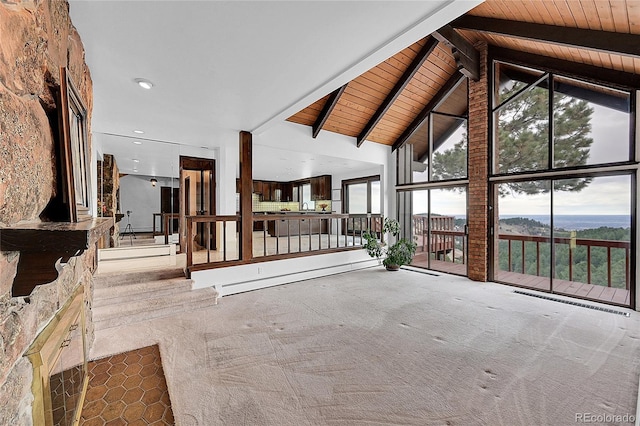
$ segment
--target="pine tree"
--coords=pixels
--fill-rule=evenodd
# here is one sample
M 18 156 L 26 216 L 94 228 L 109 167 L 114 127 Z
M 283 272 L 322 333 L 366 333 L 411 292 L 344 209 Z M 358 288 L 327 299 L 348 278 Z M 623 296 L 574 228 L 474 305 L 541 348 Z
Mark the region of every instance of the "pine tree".
M 496 116 L 496 144 L 498 151 L 496 173 L 505 174 L 549 169 L 549 91 L 541 87 L 535 87 L 504 105 Z M 553 167 L 558 168 L 586 165 L 593 140 L 589 135 L 591 131 L 591 118 L 594 111 L 587 102 L 555 92 L 554 97 L 554 162 Z M 432 171 L 435 180 L 458 178 L 466 175 L 466 134 L 463 140 L 455 144 L 453 148 L 442 152 L 435 152 L 433 156 Z M 501 197 L 510 193 L 533 194 L 550 192 L 549 181 L 524 181 L 500 185 Z M 557 180 L 554 189 L 558 191 L 579 191 L 591 183 L 591 178 Z M 510 89 L 502 91 L 501 98 L 507 99 L 515 94 L 522 86 L 515 85 Z

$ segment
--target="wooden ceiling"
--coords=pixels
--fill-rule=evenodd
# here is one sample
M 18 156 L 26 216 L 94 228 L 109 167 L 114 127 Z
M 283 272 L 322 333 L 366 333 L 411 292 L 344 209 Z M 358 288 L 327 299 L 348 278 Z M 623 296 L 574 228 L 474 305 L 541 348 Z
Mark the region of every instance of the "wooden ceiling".
M 455 45 L 457 52 L 467 53 L 464 48 L 483 40 L 497 56 L 512 56 L 515 62 L 537 61 L 542 64 L 559 65 L 564 71 L 590 75 L 592 80 L 622 81 L 621 85 L 640 88 L 640 1 L 636 0 L 519 0 L 488 0 L 442 29 L 410 46 L 289 118 L 291 122 L 312 126 L 314 138 L 320 130 L 330 131 L 357 138 L 358 146 L 366 140 L 396 147 L 411 142 L 416 148 L 425 149 L 426 120 L 429 111 L 435 107 L 442 96 L 453 91 L 459 95 L 461 72 L 470 75 L 452 53 L 451 45 Z M 460 38 L 462 42 L 450 37 L 451 32 Z

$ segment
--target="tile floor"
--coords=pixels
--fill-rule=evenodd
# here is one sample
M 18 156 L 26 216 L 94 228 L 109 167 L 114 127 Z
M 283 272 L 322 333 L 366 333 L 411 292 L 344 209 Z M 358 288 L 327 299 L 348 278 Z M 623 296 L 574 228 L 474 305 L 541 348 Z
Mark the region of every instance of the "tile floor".
M 80 425 L 86 426 L 147 425 L 174 425 L 174 419 L 158 346 L 154 345 L 89 362 L 88 366 L 89 382 L 81 418 Z

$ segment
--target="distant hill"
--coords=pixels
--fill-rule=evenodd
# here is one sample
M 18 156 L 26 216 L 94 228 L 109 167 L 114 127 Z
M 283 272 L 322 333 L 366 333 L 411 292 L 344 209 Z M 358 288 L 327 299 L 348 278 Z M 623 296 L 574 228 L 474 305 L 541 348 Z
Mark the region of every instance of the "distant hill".
M 541 222 L 532 219 L 519 217 L 512 218 L 502 219 L 498 222 L 501 224 L 521 226 L 525 227 L 538 228 L 544 228 L 544 227 L 548 228 L 549 226 Z

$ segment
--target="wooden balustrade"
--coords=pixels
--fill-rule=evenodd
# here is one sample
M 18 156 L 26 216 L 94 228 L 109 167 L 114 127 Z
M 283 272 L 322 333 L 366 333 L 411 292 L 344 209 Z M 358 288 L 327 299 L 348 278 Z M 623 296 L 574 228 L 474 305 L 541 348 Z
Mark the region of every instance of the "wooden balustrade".
M 235 234 L 233 239 L 237 242 L 241 240 L 241 232 L 238 223 L 240 220 L 240 215 L 197 215 L 197 216 L 186 216 L 186 225 L 187 235 L 190 236 L 187 240 L 186 254 L 187 258 L 187 268 L 190 269 L 197 263 L 211 264 L 221 262 L 225 262 L 239 259 L 239 252 L 237 244 L 232 251 L 227 245 L 228 239 L 228 223 L 233 221 L 234 225 Z M 211 240 L 215 234 L 212 230 L 220 223 L 222 224 L 222 246 L 217 250 L 213 250 L 215 243 Z M 198 232 L 203 233 L 200 237 L 206 243 L 200 250 L 194 250 L 195 239 Z M 205 256 L 200 259 L 195 259 L 195 251 L 199 253 L 205 252 Z M 197 224 L 205 224 L 199 231 Z M 205 259 L 207 261 L 200 261 Z
M 434 253 L 441 255 L 449 252 L 453 252 L 453 258 L 455 262 L 456 239 L 462 239 L 460 246 L 463 256 L 463 263 L 466 256 L 465 244 L 466 240 L 466 232 L 455 230 L 455 218 L 451 216 L 433 216 L 429 217 L 420 215 L 414 215 L 412 219 L 413 225 L 413 234 L 418 240 L 419 251 Z M 430 220 L 430 228 L 428 225 Z
M 585 246 L 587 251 L 587 283 L 592 284 L 592 247 L 603 247 L 607 249 L 607 286 L 612 287 L 612 262 L 611 249 L 621 249 L 625 250 L 625 286 L 628 291 L 630 283 L 630 276 L 629 272 L 630 264 L 630 252 L 631 246 L 629 241 L 616 241 L 578 238 L 574 239 L 566 237 L 556 237 L 552 240 L 556 245 L 560 244 L 569 245 L 569 281 L 573 281 L 574 275 L 574 267 L 573 250 L 571 247 L 572 241 L 578 246 Z M 536 244 L 536 275 L 540 277 L 540 244 L 545 243 L 551 243 L 551 237 L 522 235 L 500 234 L 499 240 L 508 241 L 508 272 L 513 272 L 512 242 L 516 241 L 520 242 L 521 252 L 521 269 L 522 273 L 526 273 L 526 250 L 525 242 L 531 242 Z
M 363 243 L 362 234 L 368 230 L 380 233 L 382 225 L 382 217 L 378 215 L 362 215 L 311 213 L 271 213 L 253 215 L 254 229 L 253 234 L 244 238 L 253 238 L 253 246 L 252 261 L 280 259 L 361 248 Z M 241 257 L 239 252 L 243 236 L 240 231 L 240 215 L 218 216 L 198 215 L 186 217 L 186 222 L 187 242 L 186 252 L 188 271 L 246 263 Z M 222 232 L 220 246 L 216 249 L 212 240 L 216 226 L 222 228 Z M 196 235 L 200 241 L 205 241 L 204 245 L 195 245 Z M 232 239 L 228 234 L 230 229 L 236 230 Z M 232 247 L 228 246 L 231 240 L 237 243 Z

